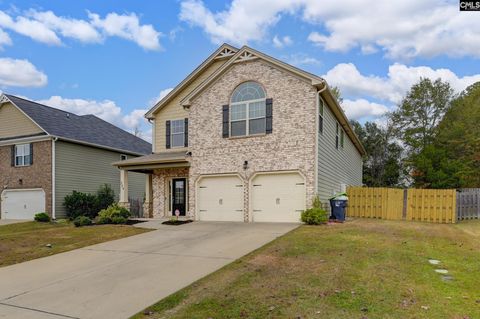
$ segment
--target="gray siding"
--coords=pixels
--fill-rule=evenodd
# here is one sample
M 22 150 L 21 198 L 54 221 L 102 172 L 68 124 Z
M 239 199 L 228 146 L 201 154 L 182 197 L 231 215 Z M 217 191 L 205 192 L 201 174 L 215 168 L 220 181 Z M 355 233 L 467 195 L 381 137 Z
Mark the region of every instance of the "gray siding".
M 56 217 L 61 218 L 65 217 L 65 210 L 63 206 L 64 197 L 69 194 L 74 190 L 87 193 L 95 193 L 102 184 L 110 184 L 112 187 L 118 200 L 120 189 L 120 171 L 115 167 L 110 164 L 120 160 L 120 153 L 92 147 L 60 141 L 55 142 L 56 150 L 56 183 L 55 187 L 56 191 Z M 129 197 L 141 199 L 143 203 L 145 188 L 145 174 L 129 172 Z M 129 158 L 133 157 L 129 154 Z
M 319 133 L 318 146 L 318 194 L 323 204 L 328 204 L 328 199 L 335 193 L 341 191 L 341 184 L 356 186 L 362 185 L 362 159 L 361 155 L 345 132 L 344 148 L 340 144 L 340 133 L 339 136 L 339 149 L 335 147 L 336 126 L 337 120 L 329 107 L 325 104 L 324 112 L 323 133 Z

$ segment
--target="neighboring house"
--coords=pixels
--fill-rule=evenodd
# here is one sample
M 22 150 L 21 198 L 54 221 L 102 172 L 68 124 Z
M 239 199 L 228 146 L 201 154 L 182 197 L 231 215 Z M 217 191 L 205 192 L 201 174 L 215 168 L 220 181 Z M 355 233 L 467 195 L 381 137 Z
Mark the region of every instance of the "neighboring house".
M 145 212 L 155 218 L 174 215 L 176 210 L 197 220 L 233 221 L 294 222 L 299 221 L 301 211 L 310 206 L 315 195 L 319 195 L 324 204 L 334 193 L 344 190 L 347 185 L 362 185 L 362 157 L 364 150 L 324 79 L 299 69 L 245 46 L 240 49 L 224 44 L 145 115 L 153 124 L 153 154 L 114 164 L 121 169 L 121 177 L 125 182 L 129 171 L 148 173 Z M 129 194 L 126 187 L 120 199 L 125 202 Z
M 66 213 L 63 205 L 64 197 L 74 190 L 82 192 L 95 193 L 102 184 L 110 184 L 118 197 L 120 192 L 119 171 L 110 163 L 151 153 L 151 144 L 127 132 L 92 115 L 79 116 L 14 96 L 3 94 L 0 99 L 0 192 L 1 198 L 0 213 L 1 219 L 32 219 L 35 213 L 45 211 L 55 218 L 64 218 Z M 131 197 L 136 198 L 143 202 L 145 186 L 145 174 L 133 174 L 130 180 Z

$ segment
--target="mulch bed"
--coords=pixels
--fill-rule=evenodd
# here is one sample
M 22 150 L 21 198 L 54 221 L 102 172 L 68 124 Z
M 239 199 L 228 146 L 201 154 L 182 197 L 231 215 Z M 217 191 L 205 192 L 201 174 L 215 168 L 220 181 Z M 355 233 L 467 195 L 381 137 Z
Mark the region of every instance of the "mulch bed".
M 170 220 L 162 222 L 162 224 L 167 225 L 177 226 L 193 222 L 193 220 Z

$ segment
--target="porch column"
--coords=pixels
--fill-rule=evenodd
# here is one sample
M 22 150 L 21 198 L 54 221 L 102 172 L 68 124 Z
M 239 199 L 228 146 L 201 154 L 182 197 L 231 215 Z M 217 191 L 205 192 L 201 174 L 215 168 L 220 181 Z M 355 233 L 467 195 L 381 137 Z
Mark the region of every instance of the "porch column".
M 145 219 L 146 218 L 153 218 L 153 191 L 152 184 L 153 178 L 152 174 L 147 174 L 146 178 L 145 191 L 145 195 L 144 210 L 143 210 Z
M 120 205 L 127 208 L 128 209 L 130 207 L 128 199 L 128 171 L 124 169 L 120 169 L 120 192 L 119 205 Z

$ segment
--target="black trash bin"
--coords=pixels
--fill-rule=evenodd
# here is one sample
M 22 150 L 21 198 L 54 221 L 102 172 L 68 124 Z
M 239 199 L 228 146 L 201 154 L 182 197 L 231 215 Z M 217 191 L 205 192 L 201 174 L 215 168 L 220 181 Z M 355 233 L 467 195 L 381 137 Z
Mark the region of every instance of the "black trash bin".
M 330 199 L 331 211 L 331 215 L 330 219 L 333 219 L 340 222 L 344 222 L 345 220 L 345 209 L 347 205 L 348 199 L 345 195 L 341 195 Z

